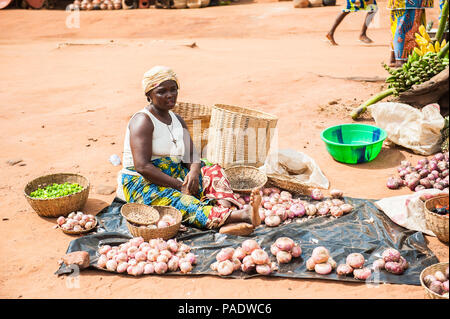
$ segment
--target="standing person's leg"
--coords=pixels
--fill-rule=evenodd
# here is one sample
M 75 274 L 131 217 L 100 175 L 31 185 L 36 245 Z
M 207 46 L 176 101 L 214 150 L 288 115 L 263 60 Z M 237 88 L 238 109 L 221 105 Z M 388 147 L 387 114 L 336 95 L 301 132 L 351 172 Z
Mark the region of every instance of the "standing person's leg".
M 365 43 L 371 43 L 373 42 L 366 34 L 368 27 L 372 21 L 376 13 L 376 11 L 372 11 L 367 13 L 364 24 L 363 25 L 359 39 L 361 41 Z
M 345 12 L 341 12 L 336 19 L 331 29 L 327 34 L 326 36 L 332 45 L 339 45 L 335 42 L 334 38 L 334 34 L 336 29 L 343 20 L 350 12 L 343 11 Z

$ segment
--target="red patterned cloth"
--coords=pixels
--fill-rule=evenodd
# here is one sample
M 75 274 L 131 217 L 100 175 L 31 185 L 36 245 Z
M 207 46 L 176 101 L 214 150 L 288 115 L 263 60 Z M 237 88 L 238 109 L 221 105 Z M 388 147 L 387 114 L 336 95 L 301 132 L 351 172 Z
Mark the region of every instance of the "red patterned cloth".
M 238 198 L 233 192 L 225 172 L 219 165 L 216 164 L 211 166 L 205 166 L 201 168 L 202 176 L 202 185 L 204 196 L 209 199 L 216 200 L 226 200 L 232 203 L 241 209 L 243 205 L 238 202 Z M 235 207 L 228 208 L 223 206 L 218 202 L 212 209 L 208 217 L 209 221 L 208 228 L 214 228 L 222 226 Z

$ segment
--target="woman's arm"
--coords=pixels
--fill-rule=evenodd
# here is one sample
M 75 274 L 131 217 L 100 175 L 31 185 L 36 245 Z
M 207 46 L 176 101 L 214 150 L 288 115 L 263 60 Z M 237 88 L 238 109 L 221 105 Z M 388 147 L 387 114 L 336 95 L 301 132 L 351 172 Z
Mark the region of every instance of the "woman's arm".
M 166 174 L 152 164 L 151 165 L 152 149 L 152 139 L 154 127 L 152 121 L 144 114 L 136 114 L 130 122 L 129 128 L 130 130 L 130 143 L 132 155 L 133 157 L 135 170 L 146 179 L 157 185 L 181 190 L 183 183 L 180 181 Z

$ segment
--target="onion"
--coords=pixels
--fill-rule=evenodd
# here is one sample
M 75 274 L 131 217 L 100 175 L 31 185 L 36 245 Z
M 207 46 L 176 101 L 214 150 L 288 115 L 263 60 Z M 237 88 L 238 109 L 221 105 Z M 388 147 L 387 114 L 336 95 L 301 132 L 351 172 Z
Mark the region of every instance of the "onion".
M 313 261 L 317 264 L 324 263 L 328 260 L 329 256 L 329 252 L 325 247 L 321 246 L 320 246 L 313 249 L 312 256 Z
M 114 259 L 117 263 L 126 262 L 128 260 L 128 256 L 127 254 L 123 252 L 120 252 L 116 255 L 115 255 Z M 142 260 L 146 260 L 147 259 L 145 253 L 144 255 L 144 256 L 145 259 Z
M 129 259 L 128 262 L 129 265 L 133 266 L 137 265 L 138 262 L 133 258 L 134 259 Z
M 430 290 L 440 295 L 441 294 L 443 293 L 442 283 L 439 281 L 435 281 L 431 283 L 429 287 Z
M 131 239 L 129 240 L 131 241 L 129 241 L 132 246 L 139 247 L 144 241 L 145 240 L 141 237 L 136 237 Z
M 322 206 L 320 206 L 317 210 L 318 215 L 323 216 L 327 215 L 330 211 L 330 208 L 328 206 L 324 205 Z
M 355 269 L 353 270 L 354 278 L 361 280 L 365 280 L 369 278 L 371 275 L 371 269 L 369 268 L 364 268 L 360 269 Z
M 330 214 L 335 217 L 341 217 L 343 214 L 344 213 L 342 209 L 338 206 L 332 206 L 330 209 Z
M 364 264 L 365 260 L 363 255 L 359 253 L 352 253 L 348 255 L 346 259 L 346 263 L 354 269 L 357 268 L 362 268 Z
M 311 195 L 312 199 L 315 200 L 322 200 L 324 197 L 320 189 L 316 188 L 312 190 Z
M 127 262 L 120 262 L 117 266 L 116 270 L 118 273 L 122 273 L 126 272 L 126 271 L 128 267 L 129 266 Z
M 386 185 L 389 189 L 398 189 L 400 186 L 400 184 L 397 178 L 393 177 L 389 177 L 391 178 L 388 178 Z
M 156 271 L 155 270 L 153 263 L 146 263 L 144 267 L 144 274 L 152 274 Z
M 349 213 L 353 210 L 353 206 L 350 204 L 344 203 L 346 204 L 341 205 L 340 208 L 343 212 L 345 214 Z
M 174 272 L 178 270 L 179 265 L 179 261 L 180 261 L 179 257 L 175 256 L 173 256 L 167 263 L 168 269 L 169 271 L 173 271 Z
M 287 251 L 280 250 L 277 254 L 276 256 L 278 263 L 289 263 L 291 261 L 292 257 L 292 255 Z
M 444 158 L 444 154 L 442 153 L 436 153 L 433 157 L 434 160 L 438 161 L 438 162 L 443 160 Z
M 411 162 L 410 162 L 406 160 L 402 161 L 401 162 L 401 166 L 403 167 L 407 167 L 411 166 Z
M 169 261 L 169 257 L 166 255 L 159 255 L 156 260 L 158 262 L 167 263 Z
M 275 241 L 275 245 L 281 250 L 290 252 L 296 243 L 290 238 L 286 237 L 280 237 Z
M 234 251 L 232 258 L 233 258 L 237 259 L 242 260 L 247 254 L 243 249 L 242 247 L 237 247 Z
M 317 210 L 316 206 L 312 204 L 308 204 L 305 208 L 306 210 L 306 214 L 309 216 L 314 216 L 316 214 Z
M 442 273 L 444 272 L 438 271 L 437 270 L 434 274 L 434 278 L 435 276 L 436 280 L 443 282 L 447 280 L 446 276 Z
M 301 256 L 302 252 L 302 250 L 300 246 L 296 244 L 295 244 L 293 248 L 291 249 L 291 253 L 292 257 L 297 258 Z
M 306 266 L 307 270 L 311 271 L 315 269 L 315 266 L 316 264 L 312 258 L 309 258 L 306 262 Z
M 145 253 L 141 251 L 138 251 L 137 253 L 136 251 L 135 258 L 137 261 L 146 261 L 147 259 L 147 257 Z
M 331 264 L 329 265 L 333 268 L 331 269 L 335 269 L 337 266 L 337 264 L 335 260 L 331 257 L 329 257 L 326 263 Z
M 382 254 L 382 258 L 383 258 L 385 262 L 398 262 L 400 259 L 400 252 L 395 249 L 391 248 L 387 248 L 389 249 L 384 250 Z
M 116 252 L 115 250 L 111 250 L 109 251 L 108 251 L 106 255 L 108 258 L 109 259 L 113 259 L 117 253 Z
M 112 259 L 111 259 L 106 262 L 106 269 L 110 270 L 111 271 L 116 271 L 118 265 L 116 261 Z
M 234 267 L 233 263 L 229 260 L 224 260 L 226 261 L 221 261 L 217 266 L 217 270 L 220 276 L 225 276 L 229 275 L 233 273 Z
M 262 192 L 263 190 L 263 195 L 266 195 L 267 196 L 271 194 L 272 190 L 271 188 L 263 188 Z
M 383 270 L 385 267 L 385 263 L 384 259 L 378 259 L 373 262 L 372 269 L 376 271 Z
M 341 265 L 337 266 L 336 273 L 339 275 L 348 275 L 352 273 L 354 269 L 347 264 L 339 264 Z
M 293 212 L 295 217 L 300 217 L 304 215 L 305 215 L 306 211 L 304 206 L 300 203 L 296 203 L 298 204 L 294 204 L 288 209 L 292 212 Z
M 404 271 L 404 269 L 401 263 L 400 262 L 396 262 L 390 261 L 385 263 L 385 270 L 391 273 L 398 275 L 402 274 Z
M 220 262 L 223 261 L 232 259 L 234 253 L 234 249 L 229 247 L 225 248 L 223 248 L 216 256 L 216 260 Z
M 187 273 L 191 272 L 193 268 L 192 263 L 191 265 L 188 261 L 184 261 L 179 264 L 180 272 L 183 273 Z
M 428 275 L 423 278 L 423 282 L 428 286 L 433 282 L 437 280 L 433 275 Z
M 100 254 L 104 254 L 109 253 L 107 252 L 111 250 L 111 246 L 109 245 L 105 245 L 101 246 L 98 250 L 98 251 Z
M 132 246 L 128 248 L 127 251 L 127 255 L 132 258 L 134 258 L 136 253 L 138 252 L 138 247 L 136 246 Z
M 280 250 L 275 243 L 273 245 L 272 243 L 270 250 L 273 255 L 276 256 L 276 255 Z
M 217 261 L 213 262 L 210 266 L 210 269 L 214 271 L 217 271 L 217 267 L 219 262 Z
M 445 280 L 447 281 L 443 282 L 442 287 L 444 292 L 449 292 L 449 280 Z
M 271 227 L 275 227 L 279 226 L 281 222 L 281 218 L 277 215 L 272 215 L 270 216 L 266 216 L 265 221 L 264 221 L 267 226 Z
M 65 223 L 66 220 L 64 216 L 60 216 L 59 218 L 58 216 L 57 223 L 60 227 L 61 226 Z
M 326 275 L 330 273 L 331 273 L 332 269 L 331 265 L 326 263 L 318 263 L 320 264 L 316 264 L 314 268 L 315 272 L 319 274 Z
M 261 249 L 255 249 L 251 254 L 252 259 L 256 265 L 262 265 L 267 263 L 270 261 L 269 258 L 268 254 L 263 250 Z
M 231 260 L 233 264 L 233 270 L 235 271 L 240 269 L 242 264 L 240 260 L 236 258 L 232 258 L 232 260 Z
M 168 268 L 167 264 L 164 262 L 156 262 L 154 265 L 154 271 L 158 274 L 165 274 L 163 273 L 167 272 Z
M 256 265 L 256 271 L 258 274 L 265 275 L 269 275 L 272 271 L 271 266 L 268 264 L 258 264 L 260 265 Z
M 423 185 L 426 188 L 431 188 L 432 185 L 431 184 L 429 179 L 427 178 L 423 178 L 421 179 L 420 179 L 419 183 L 421 184 L 419 185 Z
M 105 268 L 106 266 L 106 262 L 107 264 L 108 259 L 106 255 L 102 254 L 99 258 L 97 262 L 97 266 L 101 268 Z
M 429 170 L 433 171 L 437 171 L 438 170 L 438 166 L 437 161 L 431 160 L 428 165 Z

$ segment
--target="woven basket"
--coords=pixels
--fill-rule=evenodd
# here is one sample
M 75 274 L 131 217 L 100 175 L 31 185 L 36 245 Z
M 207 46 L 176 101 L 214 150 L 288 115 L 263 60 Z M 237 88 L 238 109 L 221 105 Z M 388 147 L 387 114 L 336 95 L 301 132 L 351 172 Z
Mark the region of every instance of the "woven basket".
M 429 266 L 422 271 L 420 275 L 420 282 L 425 291 L 425 294 L 428 299 L 449 299 L 434 292 L 429 289 L 425 284 L 423 280 L 427 275 L 434 275 L 435 271 L 440 271 L 444 273 L 445 275 L 445 271 L 449 264 L 448 262 L 444 263 L 440 263 Z
M 59 225 L 58 228 L 62 231 L 67 234 L 74 235 L 78 235 L 90 232 L 91 231 L 97 227 L 98 223 L 97 218 L 95 218 L 94 226 L 89 229 L 84 230 L 80 231 L 66 230 L 60 227 Z
M 53 217 L 66 216 L 70 213 L 76 211 L 81 211 L 85 204 L 88 198 L 90 186 L 88 179 L 78 174 L 66 173 L 59 173 L 39 177 L 31 181 L 25 186 L 24 195 L 30 205 L 39 216 L 48 217 Z M 76 193 L 52 199 L 42 199 L 29 197 L 31 193 L 39 188 L 45 187 L 54 183 L 61 184 L 66 182 L 71 183 L 77 183 L 84 188 Z
M 179 230 L 181 223 L 182 219 L 182 215 L 180 211 L 173 207 L 169 206 L 150 206 L 158 211 L 161 218 L 165 215 L 169 214 L 176 218 L 176 224 L 167 227 L 151 229 L 144 226 L 137 226 L 132 224 L 127 221 L 127 226 L 131 234 L 135 237 L 143 237 L 147 241 L 151 239 L 157 238 L 161 238 L 167 240 L 176 236 Z
M 198 104 L 188 103 L 182 102 L 178 102 L 172 111 L 181 116 L 186 123 L 189 132 L 192 138 L 195 147 L 202 157 L 206 157 L 206 150 L 204 150 L 208 143 L 208 130 L 210 126 L 210 123 L 212 107 L 204 105 Z
M 274 116 L 270 114 L 242 107 L 219 104 L 216 104 L 212 109 L 208 142 L 207 157 L 209 161 L 218 164 L 224 168 L 236 165 L 256 166 L 257 167 L 263 165 L 268 153 L 270 147 L 270 143 L 274 134 L 278 119 Z
M 224 169 L 227 176 L 231 186 L 234 192 L 241 193 L 250 193 L 255 188 L 260 188 L 264 186 L 267 182 L 267 175 L 256 168 L 251 166 L 234 166 Z
M 155 224 L 160 218 L 158 211 L 152 207 L 144 204 L 138 203 L 126 203 L 121 208 L 121 213 L 124 218 L 129 222 L 134 224 L 147 226 L 148 225 Z M 141 218 L 137 219 L 135 215 L 139 215 Z
M 290 192 L 297 194 L 310 195 L 312 188 L 311 186 L 305 185 L 300 182 L 294 178 L 289 176 L 277 174 L 267 174 L 268 179 L 268 183 L 271 185 Z
M 433 198 L 429 199 L 425 202 L 425 216 L 427 228 L 431 230 L 437 237 L 440 240 L 445 243 L 449 243 L 449 218 L 446 216 L 437 214 L 431 211 L 437 204 L 445 206 L 449 204 L 449 199 L 448 195 L 440 195 Z
M 210 2 L 210 0 L 201 0 L 201 7 L 205 7 L 209 6 Z

